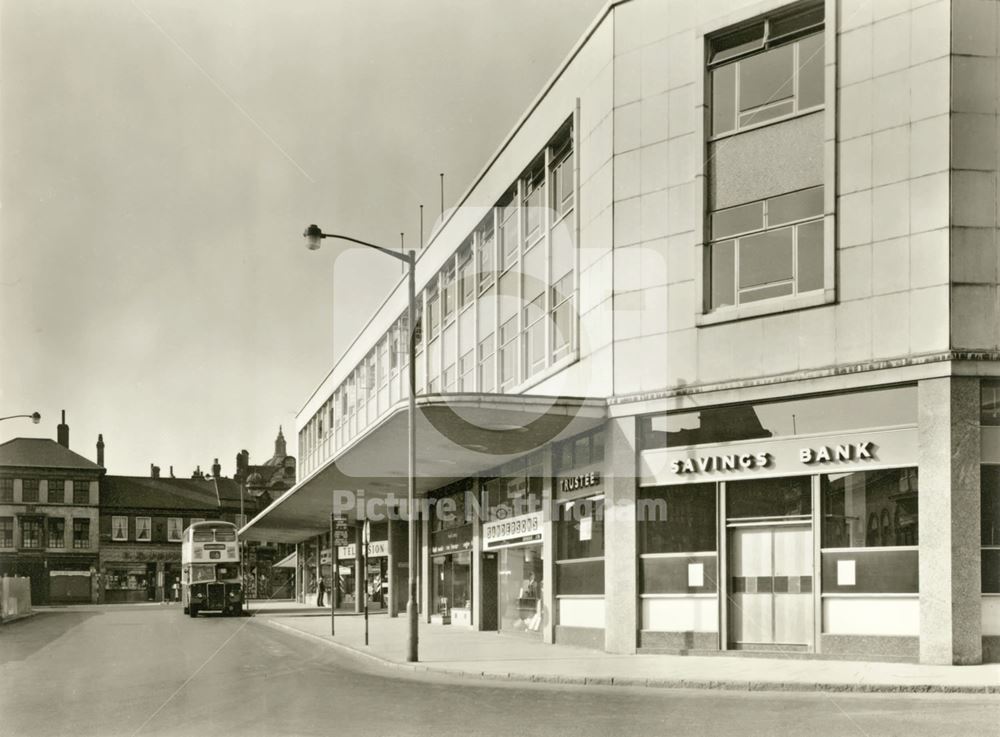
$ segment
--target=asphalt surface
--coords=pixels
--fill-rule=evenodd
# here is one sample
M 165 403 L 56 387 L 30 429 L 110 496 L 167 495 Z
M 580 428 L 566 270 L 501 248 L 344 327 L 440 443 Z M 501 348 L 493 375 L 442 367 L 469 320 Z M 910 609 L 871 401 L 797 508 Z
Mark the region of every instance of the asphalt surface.
M 1000 698 L 995 696 L 721 692 L 487 682 L 400 673 L 253 620 L 205 616 L 192 620 L 173 607 L 95 607 L 52 610 L 0 628 L 0 736 L 78 735 L 366 735 L 502 736 L 557 735 L 811 735 L 1000 736 Z

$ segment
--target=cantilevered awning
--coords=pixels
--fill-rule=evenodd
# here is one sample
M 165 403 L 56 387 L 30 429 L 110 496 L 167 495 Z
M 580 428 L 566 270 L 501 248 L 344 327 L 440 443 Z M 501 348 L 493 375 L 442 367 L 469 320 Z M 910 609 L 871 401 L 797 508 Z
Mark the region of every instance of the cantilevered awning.
M 296 568 L 297 564 L 297 552 L 294 551 L 276 563 L 272 564 L 272 568 Z
M 602 425 L 606 417 L 605 400 L 529 395 L 449 394 L 417 398 L 417 495 L 479 473 L 557 441 Z M 405 499 L 408 474 L 407 445 L 408 414 L 406 401 L 399 403 L 330 460 L 286 492 L 239 532 L 244 539 L 293 543 L 327 532 L 335 491 L 364 492 L 368 499 L 393 497 Z M 352 510 L 341 510 L 351 522 L 357 519 Z

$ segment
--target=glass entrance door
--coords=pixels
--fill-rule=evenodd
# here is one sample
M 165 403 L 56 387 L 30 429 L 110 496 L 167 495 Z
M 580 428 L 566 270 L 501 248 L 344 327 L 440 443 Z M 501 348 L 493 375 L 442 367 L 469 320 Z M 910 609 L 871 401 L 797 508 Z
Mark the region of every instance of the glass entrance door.
M 734 526 L 729 529 L 729 583 L 728 636 L 730 648 L 805 650 L 813 646 L 812 553 L 813 546 L 811 525 L 787 524 Z

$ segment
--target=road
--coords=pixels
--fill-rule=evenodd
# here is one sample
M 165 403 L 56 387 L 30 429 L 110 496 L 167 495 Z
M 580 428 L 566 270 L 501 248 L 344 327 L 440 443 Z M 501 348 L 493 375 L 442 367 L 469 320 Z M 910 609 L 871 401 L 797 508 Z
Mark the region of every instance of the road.
M 251 620 L 204 616 L 192 621 L 175 606 L 87 607 L 50 610 L 0 628 L 0 736 L 113 735 L 366 735 L 435 735 L 527 737 L 533 735 L 740 735 L 851 735 L 935 735 L 1000 735 L 1000 698 L 962 695 L 795 694 L 513 684 L 398 674 L 373 663 Z

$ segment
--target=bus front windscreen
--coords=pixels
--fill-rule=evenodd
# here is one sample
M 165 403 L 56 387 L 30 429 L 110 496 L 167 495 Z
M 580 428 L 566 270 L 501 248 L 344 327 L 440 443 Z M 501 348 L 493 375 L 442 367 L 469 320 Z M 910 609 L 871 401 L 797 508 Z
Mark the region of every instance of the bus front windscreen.
M 200 583 L 216 581 L 234 580 L 239 578 L 239 567 L 235 564 L 194 564 L 192 567 L 192 583 Z

